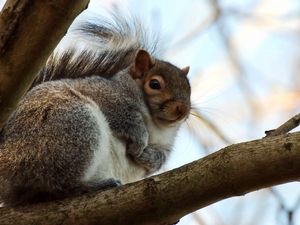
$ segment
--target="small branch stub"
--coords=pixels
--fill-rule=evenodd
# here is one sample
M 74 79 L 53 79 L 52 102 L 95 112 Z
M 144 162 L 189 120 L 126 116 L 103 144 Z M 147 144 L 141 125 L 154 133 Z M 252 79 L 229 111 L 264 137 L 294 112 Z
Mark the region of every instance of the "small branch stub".
M 285 134 L 289 132 L 298 126 L 299 126 L 300 122 L 300 113 L 290 119 L 286 122 L 284 123 L 276 129 L 265 131 L 266 137 L 273 137 L 279 135 Z

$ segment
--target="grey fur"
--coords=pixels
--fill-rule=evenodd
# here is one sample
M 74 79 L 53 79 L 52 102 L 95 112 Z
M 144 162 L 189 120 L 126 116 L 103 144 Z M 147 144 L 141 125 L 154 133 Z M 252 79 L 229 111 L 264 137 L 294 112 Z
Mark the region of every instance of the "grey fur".
M 108 120 L 117 116 L 121 116 L 120 120 L 126 120 L 124 116 L 129 113 L 132 108 L 137 108 L 138 104 L 142 104 L 142 98 L 129 99 L 126 89 L 120 88 L 121 83 L 97 77 L 91 77 L 86 79 L 70 80 L 65 80 L 54 82 L 47 82 L 38 86 L 28 93 L 20 103 L 17 109 L 8 121 L 2 132 L 0 147 L 0 193 L 2 199 L 8 204 L 21 204 L 25 201 L 40 201 L 33 198 L 33 193 L 37 194 L 37 198 L 56 198 L 71 196 L 83 190 L 87 191 L 92 186 L 88 183 L 81 183 L 79 179 L 90 163 L 93 153 L 101 134 L 95 120 L 85 105 L 95 101 L 107 116 Z M 108 109 L 115 106 L 114 103 L 119 104 L 119 102 L 128 102 L 127 106 L 122 108 L 124 114 L 112 115 L 117 112 Z M 129 90 L 135 92 L 139 97 L 139 92 L 132 80 L 127 86 L 134 85 Z M 104 188 L 103 182 L 99 182 L 98 188 Z M 119 76 L 130 81 L 128 76 Z M 109 186 L 115 186 L 110 183 L 104 182 Z M 120 89 L 120 92 L 116 92 L 116 88 Z M 94 185 L 91 189 L 96 189 Z
M 45 81 L 56 80 L 67 78 L 81 78 L 94 75 L 105 77 L 111 77 L 120 71 L 130 66 L 134 60 L 136 54 L 139 49 L 143 49 L 147 51 L 154 57 L 158 54 L 157 46 L 158 44 L 158 37 L 149 30 L 145 29 L 137 18 L 121 16 L 114 13 L 111 20 L 98 18 L 92 21 L 80 23 L 77 27 L 69 32 L 72 33 L 78 33 L 80 37 L 87 40 L 87 42 L 91 41 L 95 42 L 101 46 L 102 48 L 86 50 L 76 50 L 76 48 L 67 49 L 66 51 L 55 53 L 49 58 L 47 63 L 41 70 L 32 85 L 33 87 Z

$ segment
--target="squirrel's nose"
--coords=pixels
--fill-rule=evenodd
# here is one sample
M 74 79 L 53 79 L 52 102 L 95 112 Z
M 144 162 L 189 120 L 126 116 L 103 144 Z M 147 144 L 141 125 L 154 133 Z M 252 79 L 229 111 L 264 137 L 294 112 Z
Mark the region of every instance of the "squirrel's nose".
M 187 105 L 181 102 L 177 102 L 176 105 L 176 113 L 178 118 L 176 119 L 181 119 L 186 116 L 188 109 Z

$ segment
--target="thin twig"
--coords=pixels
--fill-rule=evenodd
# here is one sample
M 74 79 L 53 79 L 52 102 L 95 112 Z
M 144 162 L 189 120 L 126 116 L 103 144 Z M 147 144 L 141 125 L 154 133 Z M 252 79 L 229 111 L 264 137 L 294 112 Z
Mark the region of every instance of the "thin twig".
M 206 225 L 206 224 L 202 217 L 196 212 L 192 213 L 192 215 L 194 219 L 197 223 L 199 225 Z
M 199 24 L 195 26 L 192 30 L 181 38 L 172 45 L 172 49 L 180 47 L 182 47 L 182 45 L 190 42 L 197 37 L 202 34 L 214 24 L 218 20 L 221 13 L 220 9 L 217 3 L 216 4 L 216 0 L 210 0 L 211 8 L 212 6 L 212 11 L 209 18 L 207 18 Z
M 276 129 L 265 131 L 266 137 L 273 137 L 279 135 L 288 133 L 290 131 L 298 126 L 299 126 L 300 122 L 300 113 L 290 119 L 286 122 L 284 123 Z

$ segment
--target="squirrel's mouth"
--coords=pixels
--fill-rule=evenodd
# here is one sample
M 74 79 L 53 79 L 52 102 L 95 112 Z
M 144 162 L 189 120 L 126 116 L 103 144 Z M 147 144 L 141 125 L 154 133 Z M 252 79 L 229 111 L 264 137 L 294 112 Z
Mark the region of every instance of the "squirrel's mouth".
M 168 100 L 162 103 L 158 103 L 150 102 L 150 106 L 154 120 L 156 120 L 157 124 L 168 126 L 169 125 L 175 125 L 187 118 L 188 114 L 189 114 L 190 106 L 184 102 L 182 101 Z
M 183 117 L 181 116 L 175 119 L 166 118 L 158 116 L 157 118 L 156 116 L 157 121 L 161 124 L 167 125 L 171 125 L 177 123 L 181 121 L 184 121 L 182 120 L 186 117 L 185 116 Z
M 170 123 L 174 123 L 179 120 L 175 119 L 168 119 L 160 117 L 157 117 L 158 120 L 163 122 Z
M 169 127 L 176 126 L 178 121 L 174 120 L 164 119 L 165 118 L 156 117 L 155 119 L 156 123 L 158 126 Z

